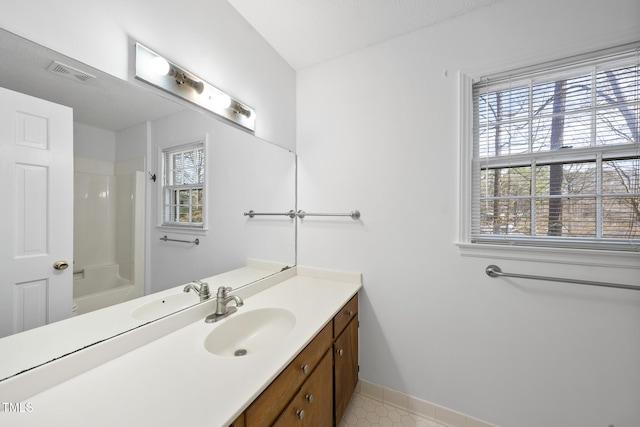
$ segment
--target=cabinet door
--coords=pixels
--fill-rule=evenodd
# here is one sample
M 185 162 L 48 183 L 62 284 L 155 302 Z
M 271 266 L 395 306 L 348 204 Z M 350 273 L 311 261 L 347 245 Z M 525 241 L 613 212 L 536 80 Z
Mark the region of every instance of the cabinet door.
M 334 377 L 335 419 L 335 425 L 339 425 L 358 381 L 358 318 L 357 314 L 336 340 L 334 344 Z
M 318 427 L 331 426 L 333 421 L 333 398 L 332 394 L 333 390 L 332 375 L 332 356 L 330 351 L 328 351 L 314 372 L 302 386 L 298 393 L 284 411 L 273 426 L 278 427 L 306 426 L 313 427 Z
M 303 383 L 309 378 L 323 356 L 330 349 L 332 340 L 332 326 L 331 321 L 296 358 L 249 407 L 245 412 L 246 427 L 261 427 L 271 425 L 287 405 Z

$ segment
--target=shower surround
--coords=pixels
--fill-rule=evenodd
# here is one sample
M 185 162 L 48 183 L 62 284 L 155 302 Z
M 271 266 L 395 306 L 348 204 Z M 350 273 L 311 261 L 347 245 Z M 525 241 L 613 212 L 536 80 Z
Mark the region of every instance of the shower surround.
M 144 174 L 139 171 L 124 171 L 117 163 L 81 158 L 75 158 L 74 187 L 74 314 L 81 314 L 138 297 L 143 295 L 144 281 L 143 277 L 144 265 Z

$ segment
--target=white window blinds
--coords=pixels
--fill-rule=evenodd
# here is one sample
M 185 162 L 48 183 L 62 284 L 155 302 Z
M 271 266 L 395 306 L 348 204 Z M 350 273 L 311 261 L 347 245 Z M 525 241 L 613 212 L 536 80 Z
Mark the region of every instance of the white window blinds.
M 473 83 L 473 139 L 471 241 L 477 243 L 568 247 L 600 249 L 640 250 L 640 50 L 635 46 L 620 52 L 547 65 L 543 68 L 522 70 L 515 73 L 483 78 Z

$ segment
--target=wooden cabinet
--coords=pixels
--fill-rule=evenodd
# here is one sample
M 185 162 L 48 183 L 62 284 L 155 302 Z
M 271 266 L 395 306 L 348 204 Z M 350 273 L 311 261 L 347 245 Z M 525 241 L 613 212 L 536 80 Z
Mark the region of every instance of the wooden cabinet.
M 275 426 L 279 427 L 302 426 L 326 427 L 339 424 L 358 381 L 358 298 L 356 294 L 339 312 L 252 404 L 245 411 L 243 421 L 236 421 L 233 426 L 260 427 Z
M 331 426 L 333 422 L 333 394 L 332 371 L 332 363 L 331 350 L 327 352 L 314 372 L 304 384 L 288 406 L 282 413 L 274 425 L 274 427 L 308 426 L 310 427 Z
M 333 335 L 334 339 L 339 337 L 340 334 L 344 329 L 354 318 L 358 312 L 358 295 L 356 294 L 350 301 L 345 304 L 339 312 L 335 315 L 333 320 L 334 328 Z
M 332 342 L 332 323 L 330 322 L 314 339 L 250 406 L 245 412 L 247 427 L 260 427 L 269 426 L 273 423 L 288 404 L 304 382 L 312 373 L 325 353 L 330 349 Z
M 229 427 L 245 427 L 245 417 L 244 413 L 240 415 Z
M 358 301 L 356 295 L 334 319 L 334 332 L 338 333 L 335 339 L 333 347 L 334 353 L 334 425 L 338 425 L 342 419 L 358 381 L 358 373 L 359 369 L 358 360 L 358 322 L 357 309 Z M 343 322 L 346 317 L 347 321 Z

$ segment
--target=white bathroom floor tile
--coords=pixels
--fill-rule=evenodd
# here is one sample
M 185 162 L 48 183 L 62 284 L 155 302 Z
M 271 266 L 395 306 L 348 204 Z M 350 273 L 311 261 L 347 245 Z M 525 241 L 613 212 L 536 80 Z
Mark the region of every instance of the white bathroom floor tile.
M 355 392 L 352 397 L 350 403 L 340 424 L 339 427 L 446 427 L 432 421 L 391 405 L 385 404 L 377 400 L 359 393 Z

